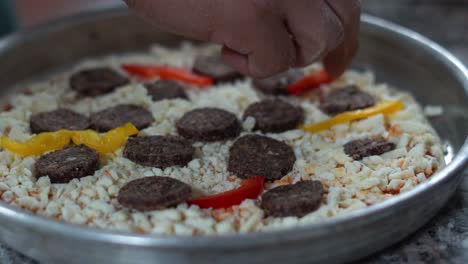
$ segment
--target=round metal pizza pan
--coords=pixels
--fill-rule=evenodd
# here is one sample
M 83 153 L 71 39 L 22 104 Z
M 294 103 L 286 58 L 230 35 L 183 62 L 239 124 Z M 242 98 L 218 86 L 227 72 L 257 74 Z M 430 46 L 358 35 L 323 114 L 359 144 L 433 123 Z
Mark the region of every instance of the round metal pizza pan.
M 19 208 L 0 203 L 0 238 L 2 242 L 27 255 L 44 263 L 202 263 L 210 262 L 229 263 L 333 263 L 354 260 L 373 253 L 406 237 L 427 222 L 447 201 L 457 187 L 468 159 L 468 71 L 455 57 L 435 43 L 414 32 L 375 17 L 363 14 L 360 51 L 354 62 L 354 68 L 374 70 L 378 80 L 412 92 L 422 105 L 441 105 L 444 109 L 444 115 L 431 121 L 445 144 L 447 166 L 412 190 L 381 203 L 342 217 L 315 224 L 274 232 L 202 237 L 162 236 L 135 234 L 89 228 L 55 221 L 29 213 Z M 153 43 L 159 43 L 170 46 L 178 45 L 183 39 L 157 30 L 147 25 L 134 15 L 119 9 L 95 12 L 69 18 L 10 36 L 0 41 L 0 99 L 17 92 L 18 83 L 38 78 L 89 57 L 132 51 L 143 50 Z

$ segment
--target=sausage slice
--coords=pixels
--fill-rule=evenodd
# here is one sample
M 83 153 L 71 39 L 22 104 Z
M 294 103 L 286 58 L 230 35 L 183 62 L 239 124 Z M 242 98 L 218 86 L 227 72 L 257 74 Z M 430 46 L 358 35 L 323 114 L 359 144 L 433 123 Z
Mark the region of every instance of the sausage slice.
M 267 132 L 278 133 L 293 129 L 294 129 L 303 121 L 304 115 L 302 108 L 293 105 L 281 99 L 269 99 L 251 104 L 246 110 L 244 114 L 244 119 L 250 116 L 251 117 L 255 118 L 255 125 L 254 129 L 256 129 L 266 133 Z
M 264 211 L 266 216 L 279 217 L 286 217 L 291 216 L 302 217 L 316 210 L 320 206 L 323 195 L 323 184 L 319 181 L 302 181 L 292 185 L 284 185 L 273 189 L 263 194 L 261 198 L 261 207 Z
M 51 132 L 63 129 L 72 130 L 84 130 L 89 128 L 90 124 L 89 119 L 85 116 L 70 110 L 66 109 L 58 109 L 48 112 L 43 112 L 32 115 L 30 119 L 30 129 L 32 133 Z
M 247 135 L 238 139 L 230 148 L 230 155 L 228 161 L 228 171 L 240 178 L 245 179 L 258 176 L 262 176 L 269 180 L 276 180 L 281 178 L 291 171 L 296 160 L 295 154 L 292 148 L 285 143 L 265 136 L 257 135 Z
M 176 124 L 178 133 L 185 138 L 197 141 L 208 141 L 206 142 L 224 140 L 233 138 L 239 135 L 241 128 L 240 122 L 235 115 L 225 110 L 217 108 L 199 108 L 186 113 L 182 118 L 178 120 Z
M 166 80 L 159 80 L 151 84 L 146 84 L 147 92 L 149 96 L 151 96 L 153 101 L 160 101 L 166 99 L 188 99 L 187 94 L 182 86 L 178 83 L 174 81 Z
M 287 88 L 293 83 L 305 76 L 302 70 L 296 69 L 291 69 L 287 71 L 269 78 L 263 79 L 254 80 L 253 83 L 254 87 L 260 91 L 266 94 L 277 95 L 288 95 Z
M 165 169 L 163 168 L 174 166 L 184 166 L 193 159 L 194 149 L 189 141 L 183 138 L 176 136 L 140 136 L 142 137 L 129 138 L 124 149 L 123 156 L 136 163 L 141 165 L 155 167 Z
M 356 110 L 365 108 L 373 106 L 375 102 L 374 98 L 369 94 L 365 92 L 360 90 L 357 86 L 351 85 L 332 92 L 329 94 L 321 98 L 320 109 L 324 112 L 330 115 L 334 115 L 348 111 Z
M 105 94 L 112 92 L 116 88 L 128 84 L 129 80 L 125 77 L 121 75 L 113 69 L 105 67 L 99 67 L 101 68 L 88 69 L 80 71 L 74 74 L 70 78 L 70 83 L 71 89 L 84 96 L 97 96 Z
M 392 150 L 396 148 L 396 144 L 388 141 L 382 137 L 375 138 L 366 138 L 354 140 L 349 142 L 344 145 L 344 152 L 355 160 L 360 160 L 366 157 L 375 155 L 379 155 Z
M 117 198 L 118 202 L 125 207 L 132 209 L 145 211 L 150 210 L 159 210 L 174 206 L 180 203 L 182 203 L 189 199 L 192 193 L 191 186 L 176 179 L 165 177 L 154 176 L 152 177 L 147 177 L 134 180 L 129 182 L 120 189 Z
M 129 104 L 121 104 L 93 113 L 90 117 L 91 127 L 96 130 L 100 132 L 105 132 L 110 130 L 124 125 L 130 122 L 137 128 L 141 130 L 150 126 L 154 120 L 151 112 L 141 106 Z
M 93 175 L 96 170 L 99 169 L 99 156 L 96 151 L 83 145 L 75 145 L 43 155 L 38 159 L 35 165 L 36 177 L 49 176 L 52 183 L 67 183 L 73 179 Z

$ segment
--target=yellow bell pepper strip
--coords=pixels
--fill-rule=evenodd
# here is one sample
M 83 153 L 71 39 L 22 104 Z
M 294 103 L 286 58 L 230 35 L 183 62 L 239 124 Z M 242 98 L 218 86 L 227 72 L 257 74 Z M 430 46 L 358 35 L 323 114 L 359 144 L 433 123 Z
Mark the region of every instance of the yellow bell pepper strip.
M 107 132 L 106 134 L 102 136 L 97 132 L 92 130 L 76 131 L 73 133 L 72 138 L 73 143 L 78 144 L 83 144 L 97 151 L 102 154 L 112 152 L 124 145 L 128 137 L 136 134 L 140 131 L 132 124 L 128 123 L 123 126 L 113 129 Z
M 129 122 L 125 125 L 111 130 L 102 136 L 95 131 L 91 130 L 75 131 L 65 130 L 61 130 L 53 132 L 47 132 L 41 133 L 24 142 L 18 142 L 10 139 L 5 136 L 1 137 L 1 146 L 5 149 L 9 151 L 23 156 L 38 155 L 51 151 L 61 149 L 70 144 L 71 141 L 76 144 L 83 144 L 103 154 L 104 153 L 112 152 L 124 145 L 128 137 L 136 134 L 140 131 Z
M 73 131 L 63 130 L 52 132 L 47 132 L 41 133 L 33 137 L 25 142 L 18 142 L 14 140 L 8 138 L 4 136 L 1 139 L 1 144 L 3 148 L 11 152 L 24 156 L 36 155 L 40 155 L 46 152 L 54 150 L 61 149 L 70 143 L 72 132 Z
M 313 133 L 328 129 L 338 124 L 351 122 L 352 121 L 369 117 L 375 115 L 379 114 L 383 114 L 387 115 L 392 114 L 404 108 L 404 104 L 398 100 L 393 101 L 384 101 L 377 104 L 372 107 L 367 108 L 353 111 L 346 112 L 335 116 L 327 120 L 313 124 L 305 125 L 300 126 L 300 128 L 308 132 Z

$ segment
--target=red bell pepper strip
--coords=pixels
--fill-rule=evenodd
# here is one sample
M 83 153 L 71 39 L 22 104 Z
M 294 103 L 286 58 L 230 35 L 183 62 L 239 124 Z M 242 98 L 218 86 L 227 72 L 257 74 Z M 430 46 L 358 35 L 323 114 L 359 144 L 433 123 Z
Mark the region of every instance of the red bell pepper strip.
M 233 190 L 213 195 L 196 198 L 188 201 L 187 203 L 190 205 L 197 205 L 201 208 L 214 208 L 212 209 L 227 208 L 242 203 L 246 199 L 256 199 L 261 193 L 263 190 L 264 177 L 255 177 L 243 181 L 240 187 Z
M 137 76 L 141 78 L 150 79 L 157 77 L 160 75 L 160 67 L 154 66 L 141 65 L 133 64 L 124 64 L 123 63 L 122 68 L 123 69 L 130 74 Z
M 332 79 L 325 70 L 320 70 L 322 71 L 314 72 L 308 75 L 294 83 L 289 86 L 287 90 L 289 94 L 299 94 L 318 88 L 323 84 L 331 83 L 333 81 Z
M 183 82 L 203 87 L 204 86 L 209 86 L 213 84 L 213 79 L 209 77 L 196 74 L 186 70 L 174 67 L 168 66 L 157 66 L 147 65 L 129 64 L 125 64 L 121 66 L 124 70 L 133 75 L 146 79 L 150 79 L 158 77 L 164 80 L 174 80 Z

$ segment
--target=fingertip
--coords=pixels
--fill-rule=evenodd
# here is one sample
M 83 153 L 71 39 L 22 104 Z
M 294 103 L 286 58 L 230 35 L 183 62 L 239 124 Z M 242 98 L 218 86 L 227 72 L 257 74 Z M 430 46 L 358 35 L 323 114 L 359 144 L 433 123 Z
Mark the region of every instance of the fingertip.
M 343 75 L 345 71 L 345 69 L 344 68 L 334 67 L 327 67 L 325 64 L 325 69 L 329 76 L 333 79 L 337 79 Z
M 242 74 L 248 76 L 255 78 L 265 78 L 275 73 L 282 71 L 282 69 L 279 69 L 272 72 L 265 70 L 272 70 L 263 67 L 259 67 L 253 63 L 252 58 L 249 58 L 249 55 L 245 55 L 238 52 L 226 46 L 223 46 L 222 51 L 222 56 L 224 61 Z
M 248 64 L 248 75 L 256 79 L 262 79 L 273 76 L 282 72 L 289 69 L 291 64 L 283 64 L 275 63 L 275 61 L 272 61 L 269 66 L 259 65 L 254 59 L 256 58 L 249 57 Z
M 360 1 L 358 0 L 345 1 L 337 0 L 328 0 L 326 1 L 330 8 L 340 19 L 344 27 L 344 41 L 335 49 L 328 53 L 323 62 L 325 68 L 331 77 L 334 78 L 341 76 L 350 65 L 354 56 L 357 52 L 359 46 L 358 39 L 360 23 Z
M 325 69 L 331 78 L 334 79 L 339 78 L 345 71 L 348 65 L 346 64 L 348 64 L 345 60 L 344 61 L 342 56 L 338 56 L 332 53 L 327 55 L 323 61 L 323 64 Z
M 222 51 L 222 56 L 224 61 L 242 74 L 245 75 L 249 75 L 248 60 L 248 59 L 247 55 L 245 55 L 241 54 L 230 48 L 226 46 L 223 46 Z
M 339 47 L 326 55 L 323 61 L 323 65 L 330 76 L 335 79 L 341 76 L 351 64 L 353 59 L 357 53 L 359 48 L 359 41 L 353 41 L 353 43 L 348 44 L 348 45 L 344 43 Z

